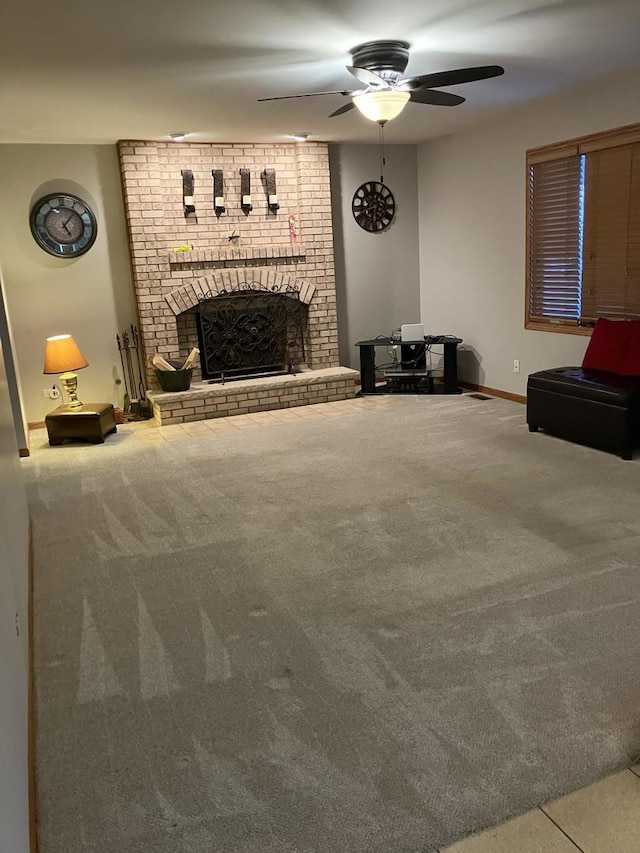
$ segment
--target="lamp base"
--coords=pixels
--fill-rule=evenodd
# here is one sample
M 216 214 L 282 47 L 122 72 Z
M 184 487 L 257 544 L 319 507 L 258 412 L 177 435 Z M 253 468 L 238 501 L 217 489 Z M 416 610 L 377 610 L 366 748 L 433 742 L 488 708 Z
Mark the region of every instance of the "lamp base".
M 68 406 L 74 408 L 78 408 L 82 406 L 82 402 L 78 400 L 76 393 L 77 389 L 77 374 L 71 372 L 67 372 L 60 375 L 59 379 L 68 397 Z

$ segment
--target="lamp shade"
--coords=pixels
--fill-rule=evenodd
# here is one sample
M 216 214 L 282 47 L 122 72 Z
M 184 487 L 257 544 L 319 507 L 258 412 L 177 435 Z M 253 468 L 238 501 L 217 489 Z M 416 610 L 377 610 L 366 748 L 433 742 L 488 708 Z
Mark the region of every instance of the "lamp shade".
M 88 362 L 71 335 L 65 334 L 47 338 L 43 374 L 58 374 L 80 369 L 88 366 Z
M 384 91 L 372 91 L 353 97 L 353 102 L 359 111 L 369 120 L 384 123 L 398 116 L 403 110 L 410 97 L 410 93 L 403 91 Z

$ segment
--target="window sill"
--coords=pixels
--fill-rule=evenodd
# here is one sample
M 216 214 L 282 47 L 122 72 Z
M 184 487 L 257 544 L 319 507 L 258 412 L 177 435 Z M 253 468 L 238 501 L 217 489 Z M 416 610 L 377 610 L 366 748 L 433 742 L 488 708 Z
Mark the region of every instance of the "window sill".
M 590 336 L 593 330 L 591 327 L 580 327 L 572 325 L 566 325 L 559 323 L 553 323 L 534 321 L 525 321 L 525 329 L 547 332 L 584 336 Z

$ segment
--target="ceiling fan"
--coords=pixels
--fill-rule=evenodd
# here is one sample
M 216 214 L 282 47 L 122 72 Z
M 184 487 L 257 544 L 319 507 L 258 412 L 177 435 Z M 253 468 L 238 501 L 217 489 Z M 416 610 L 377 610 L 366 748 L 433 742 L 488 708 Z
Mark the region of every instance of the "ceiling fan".
M 366 87 L 353 90 L 342 90 L 263 98 L 258 101 L 267 101 L 340 94 L 352 100 L 332 112 L 329 117 L 335 117 L 356 108 L 366 117 L 382 125 L 400 114 L 407 102 L 430 105 L 455 106 L 463 103 L 466 98 L 447 92 L 438 91 L 438 87 L 451 86 L 501 76 L 505 69 L 498 65 L 464 68 L 409 77 L 403 77 L 409 58 L 409 42 L 396 40 L 379 40 L 365 43 L 351 49 L 352 63 L 346 69 Z

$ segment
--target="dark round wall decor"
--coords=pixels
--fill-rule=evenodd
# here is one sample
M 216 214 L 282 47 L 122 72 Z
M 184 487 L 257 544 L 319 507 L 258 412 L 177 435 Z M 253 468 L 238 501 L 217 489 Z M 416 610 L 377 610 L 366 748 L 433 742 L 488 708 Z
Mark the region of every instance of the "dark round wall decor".
M 47 195 L 37 201 L 31 212 L 30 223 L 32 233 L 39 246 L 47 252 L 57 257 L 76 257 L 86 252 L 93 244 L 97 235 L 97 224 L 95 216 L 89 206 L 79 198 L 73 195 L 60 193 Z
M 391 223 L 395 214 L 395 202 L 393 194 L 387 186 L 380 182 L 370 181 L 363 184 L 355 191 L 352 201 L 352 212 L 355 220 L 360 227 L 369 232 L 378 232 L 387 228 Z

